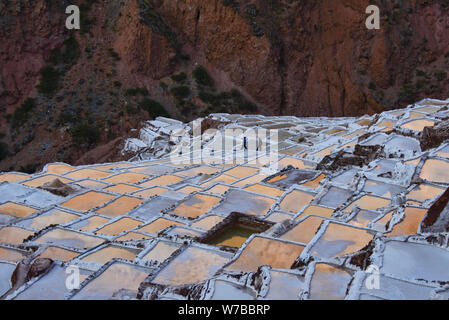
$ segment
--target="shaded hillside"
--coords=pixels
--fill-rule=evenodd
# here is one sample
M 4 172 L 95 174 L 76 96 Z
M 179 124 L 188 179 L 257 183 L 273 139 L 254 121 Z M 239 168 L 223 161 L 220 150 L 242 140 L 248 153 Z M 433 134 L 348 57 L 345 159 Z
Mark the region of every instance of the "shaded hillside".
M 446 73 L 449 63 L 449 4 L 447 0 L 430 1 L 343 0 L 339 1 L 251 0 L 183 0 L 173 1 L 147 0 L 73 1 L 81 7 L 81 31 L 70 33 L 65 28 L 65 4 L 60 1 L 9 1 L 0 1 L 0 86 L 1 138 L 0 149 L 1 169 L 32 171 L 51 161 L 62 161 L 77 164 L 117 160 L 124 138 L 134 134 L 144 120 L 164 115 L 186 121 L 214 112 L 277 114 L 303 116 L 345 116 L 379 112 L 416 101 L 426 96 L 446 98 L 449 92 Z M 378 4 L 382 14 L 381 30 L 370 31 L 365 28 L 365 9 L 371 3 Z

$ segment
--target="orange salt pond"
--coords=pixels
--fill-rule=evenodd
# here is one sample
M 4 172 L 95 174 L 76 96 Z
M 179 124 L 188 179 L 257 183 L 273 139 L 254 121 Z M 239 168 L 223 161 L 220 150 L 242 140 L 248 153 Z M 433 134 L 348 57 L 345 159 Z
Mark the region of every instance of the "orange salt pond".
M 216 225 L 224 220 L 224 218 L 219 216 L 211 215 L 212 216 L 208 216 L 197 221 L 192 224 L 192 227 L 199 229 L 205 230 L 207 231 L 211 229 Z
M 296 213 L 302 209 L 313 200 L 314 196 L 314 195 L 301 191 L 297 190 L 293 190 L 293 191 L 286 195 L 282 201 L 279 206 L 281 210 Z
M 144 183 L 140 184 L 141 187 L 145 187 L 158 186 L 166 186 L 177 183 L 183 180 L 183 178 L 177 176 L 171 175 L 164 175 L 150 180 Z
M 104 242 L 105 240 L 101 238 L 88 235 L 64 229 L 56 228 L 44 234 L 37 239 L 32 242 L 39 244 L 53 244 L 58 246 L 62 246 L 72 248 L 80 249 L 91 248 L 96 246 Z
M 0 207 L 0 214 L 4 214 L 12 216 L 21 218 L 26 217 L 33 214 L 37 212 L 37 210 L 20 204 L 18 204 L 11 202 L 6 202 L 8 203 L 1 204 Z
M 133 229 L 144 223 L 137 220 L 131 218 L 125 217 L 107 225 L 100 229 L 96 231 L 96 233 L 110 235 L 117 235 L 125 231 Z
M 0 230 L 0 243 L 3 243 L 17 245 L 22 244 L 25 239 L 34 234 L 34 232 L 24 229 L 16 227 L 5 227 L 1 229 Z
M 358 251 L 365 247 L 373 238 L 373 235 L 362 229 L 354 228 L 352 227 L 331 222 L 326 229 L 324 233 L 316 243 L 312 246 L 311 252 L 315 255 L 325 258 L 338 257 L 344 255 L 353 253 Z
M 420 174 L 420 178 L 431 181 L 435 182 L 446 183 L 449 181 L 449 162 L 438 160 L 432 159 L 428 159 L 423 166 Z
M 140 188 L 135 186 L 124 184 L 118 184 L 113 186 L 105 188 L 104 190 L 110 192 L 118 193 L 122 194 L 134 192 L 138 190 L 140 190 Z
M 5 173 L 0 175 L 0 183 L 7 182 L 11 182 L 9 183 L 21 181 L 29 178 L 30 176 L 24 174 L 6 173 Z
M 195 218 L 202 215 L 207 212 L 221 201 L 221 198 L 213 196 L 200 194 L 196 194 L 176 207 L 172 212 L 173 214 L 184 217 Z
M 406 123 L 401 126 L 401 127 L 405 129 L 409 129 L 415 131 L 419 131 L 419 132 L 423 131 L 424 127 L 432 127 L 435 125 L 435 121 L 425 120 L 421 119 L 423 120 L 414 120 Z
M 384 199 L 379 197 L 369 196 L 366 195 L 355 201 L 343 210 L 346 212 L 351 212 L 357 205 L 360 209 L 365 210 L 377 210 L 385 207 L 389 205 L 390 204 L 390 200 Z
M 331 209 L 320 206 L 313 205 L 309 205 L 295 220 L 298 220 L 306 216 L 311 215 L 315 215 L 327 218 L 330 218 L 332 215 L 334 211 L 334 209 Z
M 91 218 L 85 219 L 70 226 L 73 229 L 84 231 L 91 231 L 105 224 L 110 220 L 108 219 L 103 217 L 97 216 L 92 216 Z
M 407 198 L 410 199 L 420 201 L 425 201 L 431 199 L 433 199 L 442 194 L 445 190 L 445 189 L 434 186 L 427 184 L 420 184 L 407 194 Z
M 426 214 L 428 210 L 418 208 L 406 207 L 404 213 L 404 218 L 400 222 L 393 226 L 393 230 L 385 235 L 389 236 L 393 236 L 412 235 L 417 233 L 422 220 Z
M 90 178 L 91 179 L 101 179 L 111 175 L 112 174 L 107 172 L 91 169 L 80 169 L 66 174 L 65 177 L 75 180 L 81 180 Z
M 318 230 L 320 226 L 323 221 L 323 218 L 314 216 L 309 216 L 304 220 L 299 223 L 286 233 L 280 237 L 281 239 L 288 240 L 301 243 L 306 244 L 312 240 Z
M 114 246 L 108 246 L 87 255 L 83 257 L 81 260 L 89 262 L 93 262 L 101 264 L 105 264 L 114 258 L 119 258 L 128 260 L 132 261 L 135 259 L 139 252 L 138 250 Z
M 103 179 L 103 181 L 113 184 L 120 183 L 131 183 L 129 184 L 137 183 L 141 181 L 150 177 L 149 175 L 142 174 L 129 172 L 125 172 L 111 177 L 106 179 Z
M 149 224 L 144 226 L 140 228 L 139 229 L 138 231 L 147 233 L 152 234 L 156 234 L 165 229 L 171 226 L 178 225 L 176 226 L 182 225 L 182 223 L 170 220 L 163 218 L 159 218 Z
M 229 261 L 229 254 L 222 252 L 209 250 L 193 247 L 189 247 L 168 264 L 163 270 L 156 275 L 152 282 L 154 283 L 173 286 L 199 282 L 206 280 L 215 274 L 223 265 Z
M 151 198 L 155 196 L 161 195 L 168 191 L 169 191 L 169 189 L 162 187 L 154 187 L 152 188 L 147 189 L 134 193 L 133 195 L 142 197 L 147 198 Z
M 69 208 L 77 211 L 86 212 L 90 210 L 98 207 L 112 200 L 115 196 L 109 194 L 93 191 L 91 191 L 84 194 L 75 197 L 61 204 L 61 206 Z
M 25 182 L 22 182 L 23 185 L 36 188 L 38 187 L 42 187 L 43 185 L 56 179 L 58 179 L 62 182 L 64 183 L 68 183 L 74 181 L 69 179 L 60 177 L 55 175 L 50 174 L 48 175 L 41 176 Z
M 273 197 L 277 197 L 281 196 L 284 192 L 283 190 L 276 188 L 267 186 L 260 184 L 256 184 L 247 187 L 243 189 L 247 191 L 253 191 L 251 192 L 262 194 Z
M 124 215 L 142 203 L 144 200 L 137 198 L 126 196 L 122 196 L 105 206 L 97 210 L 96 213 L 110 217 L 116 217 L 120 215 Z
M 144 260 L 153 260 L 161 262 L 163 262 L 168 258 L 177 250 L 181 247 L 177 244 L 176 243 L 172 243 L 161 241 L 160 241 L 141 259 Z
M 76 215 L 69 213 L 63 211 L 58 209 L 55 209 L 50 211 L 33 218 L 34 219 L 27 220 L 23 222 L 23 226 L 31 228 L 40 230 L 45 228 L 51 225 L 61 225 L 66 224 L 80 217 Z
M 52 246 L 50 246 L 44 250 L 42 254 L 39 255 L 39 258 L 48 258 L 53 260 L 57 260 L 66 262 L 71 260 L 78 256 L 80 254 L 77 252 L 60 248 Z
M 243 271 L 248 272 L 257 270 L 258 266 L 269 265 L 273 268 L 286 269 L 290 269 L 293 263 L 299 256 L 304 249 L 304 246 L 284 242 L 277 240 L 258 237 L 254 237 L 248 245 L 243 250 L 239 257 L 233 263 L 226 267 L 227 270 L 236 271 Z

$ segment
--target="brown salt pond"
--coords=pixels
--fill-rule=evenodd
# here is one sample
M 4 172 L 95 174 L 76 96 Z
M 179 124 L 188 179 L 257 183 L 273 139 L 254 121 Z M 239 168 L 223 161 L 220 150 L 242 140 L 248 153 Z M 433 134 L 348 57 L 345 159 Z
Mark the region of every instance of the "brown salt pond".
M 65 212 L 58 209 L 54 209 L 49 211 L 31 219 L 23 221 L 20 225 L 27 227 L 40 230 L 45 228 L 51 225 L 63 225 L 68 223 L 74 220 L 80 218 L 77 215 Z
M 27 182 L 22 182 L 23 185 L 36 188 L 41 187 L 45 184 L 51 182 L 56 179 L 59 179 L 61 182 L 66 183 L 72 182 L 73 180 L 65 178 L 60 177 L 56 175 L 50 174 L 42 176 L 41 176 L 31 180 L 25 181 Z
M 48 258 L 54 260 L 62 261 L 65 262 L 73 260 L 73 259 L 79 255 L 79 253 L 77 252 L 61 248 L 52 246 L 50 246 L 44 250 L 39 256 L 39 258 Z
M 314 255 L 325 258 L 338 257 L 344 255 L 353 253 L 358 251 L 365 247 L 374 237 L 365 230 L 330 222 L 324 233 L 311 249 Z
M 102 217 L 98 216 L 93 216 L 91 217 L 83 220 L 75 223 L 75 224 L 70 225 L 70 228 L 83 231 L 91 231 L 109 222 L 109 219 L 107 218 Z
M 426 209 L 415 208 L 411 207 L 407 207 L 404 212 L 404 216 L 403 220 L 396 224 L 390 232 L 385 235 L 389 236 L 393 236 L 412 235 L 417 233 L 422 220 L 427 213 Z
M 125 231 L 129 230 L 134 229 L 143 223 L 139 221 L 131 218 L 125 217 L 107 225 L 100 229 L 95 232 L 97 233 L 109 235 L 117 235 Z
M 365 210 L 377 210 L 386 207 L 390 204 L 390 200 L 384 199 L 379 197 L 364 195 L 366 196 L 363 196 L 359 199 L 355 201 L 343 210 L 346 212 L 351 212 L 357 205 L 360 209 Z
M 306 244 L 312 240 L 319 228 L 324 219 L 320 217 L 313 216 L 309 216 L 280 237 L 281 239 L 288 240 L 301 243 Z
M 442 160 L 428 159 L 423 166 L 420 174 L 420 178 L 431 181 L 443 183 L 447 183 L 449 180 L 449 162 L 443 161 Z
M 191 194 L 195 192 L 201 191 L 202 189 L 198 187 L 191 186 L 188 186 L 184 187 L 175 191 L 184 193 L 188 194 Z
M 84 261 L 91 262 L 102 264 L 104 264 L 115 258 L 119 258 L 128 260 L 132 261 L 136 258 L 140 251 L 138 250 L 110 245 L 110 246 L 105 247 L 85 256 L 80 260 Z
M 23 252 L 7 248 L 1 247 L 0 248 L 0 260 L 2 260 L 12 262 L 18 262 L 24 259 L 25 258 L 25 254 Z
M 105 188 L 104 190 L 110 192 L 118 193 L 122 194 L 136 192 L 134 191 L 140 190 L 140 188 L 135 186 L 124 184 L 118 184 L 113 186 Z
M 123 183 L 128 183 L 132 184 L 134 183 L 138 183 L 143 180 L 150 178 L 150 176 L 148 175 L 137 173 L 130 172 L 126 172 L 111 177 L 103 180 L 104 181 L 112 184 Z
M 136 266 L 119 262 L 116 262 L 111 265 L 96 278 L 92 280 L 71 298 L 73 300 L 109 300 L 113 295 L 115 293 L 122 289 L 137 291 L 141 282 L 143 282 L 148 275 L 149 270 Z
M 283 190 L 273 187 L 270 187 L 265 185 L 260 184 L 256 184 L 247 187 L 243 189 L 247 191 L 251 191 L 255 193 L 262 194 L 273 197 L 277 197 L 281 196 L 284 192 Z
M 156 235 L 157 234 L 161 231 L 171 226 L 178 226 L 183 224 L 181 223 L 176 221 L 170 220 L 163 218 L 159 218 L 154 221 L 140 228 L 139 229 L 138 231 Z
M 282 201 L 279 206 L 281 210 L 296 213 L 301 210 L 313 200 L 314 196 L 315 195 L 311 194 L 298 190 L 294 190 L 287 194 Z
M 219 216 L 213 215 L 202 218 L 192 224 L 192 227 L 199 229 L 205 230 L 207 231 L 211 229 L 216 225 L 224 220 L 224 218 Z
M 34 232 L 24 229 L 16 227 L 5 227 L 1 229 L 0 230 L 0 242 L 3 243 L 17 245 L 22 244 L 25 239 L 34 234 Z
M 179 244 L 168 242 L 160 241 L 141 259 L 144 260 L 152 260 L 156 261 L 163 262 L 168 258 L 176 251 L 180 248 Z
M 61 204 L 61 206 L 69 208 L 77 211 L 86 212 L 90 210 L 98 207 L 112 200 L 115 196 L 109 194 L 93 191 L 91 191 L 84 194 L 75 197 Z
M 5 173 L 0 175 L 0 183 L 6 182 L 10 182 L 11 183 L 21 181 L 29 178 L 30 176 L 23 174 L 7 173 Z
M 142 187 L 161 186 L 166 186 L 174 184 L 179 182 L 183 180 L 183 178 L 177 176 L 171 175 L 164 175 L 150 180 L 139 185 Z
M 33 214 L 37 212 L 37 210 L 20 204 L 18 204 L 11 202 L 7 202 L 0 205 L 0 214 L 4 214 L 15 217 L 22 218 L 26 217 Z
M 405 129 L 409 129 L 415 131 L 419 131 L 419 132 L 423 131 L 424 127 L 433 127 L 435 124 L 435 122 L 430 120 L 419 119 L 421 120 L 414 120 L 406 123 L 401 126 L 401 127 Z
M 193 247 L 189 247 L 174 259 L 160 272 L 155 277 L 152 282 L 159 284 L 173 286 L 200 282 L 208 279 L 214 275 L 223 265 L 229 261 L 229 254 L 222 252 L 209 250 Z
M 99 214 L 104 215 L 110 217 L 118 217 L 116 216 L 124 215 L 142 203 L 144 200 L 128 196 L 123 196 L 96 211 Z
M 313 205 L 309 205 L 295 220 L 298 220 L 306 216 L 311 215 L 315 215 L 327 218 L 330 218 L 332 215 L 334 211 L 334 209 L 332 209 L 320 206 Z
M 258 267 L 265 265 L 269 265 L 273 268 L 284 269 L 289 269 L 304 249 L 304 246 L 289 243 L 277 240 L 260 237 L 254 237 L 248 245 L 243 250 L 239 257 L 233 263 L 226 267 L 227 270 L 236 271 L 243 271 L 248 272 L 257 270 Z
M 132 195 L 139 196 L 145 198 L 151 198 L 155 196 L 161 195 L 170 190 L 168 188 L 160 187 L 153 187 L 148 189 L 146 189 L 135 193 Z
M 242 166 L 238 166 L 236 167 L 226 171 L 226 174 L 234 177 L 241 178 L 245 178 L 254 174 L 258 172 L 259 170 L 260 169 L 250 167 Z
M 130 231 L 132 232 L 128 232 L 122 236 L 119 237 L 114 240 L 116 242 L 122 241 L 126 242 L 127 241 L 131 241 L 144 240 L 151 239 L 152 237 L 136 232 Z
M 221 185 L 223 184 L 219 184 L 207 190 L 208 193 L 211 193 L 221 195 L 225 194 L 230 188 L 229 186 Z
M 80 249 L 91 248 L 97 246 L 105 241 L 105 240 L 101 238 L 88 235 L 77 232 L 59 228 L 55 228 L 44 234 L 37 239 L 32 242 L 39 244 L 52 244 L 57 246 L 61 246 L 71 248 Z
M 420 201 L 424 201 L 428 200 L 433 199 L 442 194 L 445 190 L 445 189 L 427 184 L 420 184 L 407 194 L 407 198 L 410 199 Z
M 111 175 L 112 174 L 107 172 L 91 169 L 80 169 L 66 174 L 65 177 L 75 180 L 92 179 L 102 179 Z
M 316 300 L 342 300 L 345 298 L 348 288 L 349 284 L 351 283 L 352 277 L 350 274 L 345 271 L 324 263 L 317 263 L 315 267 L 311 282 L 310 287 L 309 299 Z
M 207 212 L 221 201 L 221 198 L 213 196 L 200 194 L 196 194 L 176 207 L 172 212 L 173 214 L 184 217 L 193 218 L 199 217 Z

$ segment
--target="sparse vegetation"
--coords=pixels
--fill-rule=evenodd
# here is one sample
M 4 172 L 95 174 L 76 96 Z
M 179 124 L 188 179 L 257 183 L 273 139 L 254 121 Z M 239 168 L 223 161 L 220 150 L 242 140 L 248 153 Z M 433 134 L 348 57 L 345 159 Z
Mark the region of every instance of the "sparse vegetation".
M 183 83 L 187 78 L 187 74 L 185 72 L 181 72 L 181 73 L 174 75 L 171 77 L 172 80 L 179 83 Z
M 41 77 L 39 85 L 37 86 L 38 92 L 43 94 L 47 96 L 48 97 L 52 97 L 59 87 L 59 83 L 61 75 L 60 75 L 59 71 L 52 66 L 46 66 L 48 67 L 44 67 L 41 71 Z
M 211 78 L 209 74 L 205 68 L 201 66 L 198 66 L 193 72 L 193 76 L 196 81 L 198 85 L 208 87 L 214 87 L 214 83 L 212 78 Z
M 91 125 L 87 123 L 83 123 L 77 125 L 71 130 L 72 140 L 74 143 L 79 145 L 82 144 L 87 144 L 92 145 L 98 142 L 100 135 L 99 129 L 95 126 Z
M 125 91 L 125 95 L 130 96 L 138 96 L 136 95 L 148 96 L 149 94 L 148 90 L 145 88 L 141 88 L 138 87 L 134 88 L 129 88 Z
M 177 86 L 179 87 L 175 87 L 170 90 L 174 97 L 179 101 L 183 100 L 189 97 L 191 93 L 191 91 L 189 87 L 185 86 Z
M 152 99 L 146 98 L 139 103 L 139 107 L 141 108 L 149 113 L 151 117 L 155 118 L 159 116 L 168 117 L 170 116 L 166 110 L 163 105 L 162 105 L 158 102 Z
M 27 98 L 21 106 L 16 109 L 12 115 L 11 120 L 11 124 L 13 128 L 17 128 L 21 126 L 28 121 L 30 114 L 36 107 L 36 100 L 32 98 Z

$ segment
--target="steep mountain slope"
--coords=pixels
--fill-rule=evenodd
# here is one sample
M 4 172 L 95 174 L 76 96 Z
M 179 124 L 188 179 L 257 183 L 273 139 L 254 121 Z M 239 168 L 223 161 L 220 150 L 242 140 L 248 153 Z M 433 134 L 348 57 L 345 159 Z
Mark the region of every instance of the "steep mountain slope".
M 65 28 L 65 1 L 37 0 L 22 1 L 4 0 L 0 2 L 0 95 L 1 129 L 0 168 L 31 171 L 51 161 L 61 161 L 77 164 L 117 160 L 124 137 L 144 120 L 160 115 L 168 115 L 185 121 L 213 112 L 261 113 L 266 115 L 327 116 L 347 116 L 378 112 L 416 101 L 426 96 L 446 98 L 449 92 L 446 73 L 449 63 L 449 2 L 445 0 L 430 1 L 343 0 L 339 1 L 255 0 L 147 0 L 73 1 L 82 9 L 81 30 L 70 33 Z M 365 9 L 370 3 L 380 6 L 382 17 L 381 30 L 367 30 L 365 26 Z

